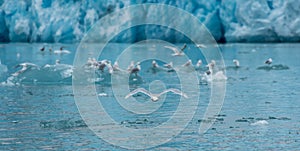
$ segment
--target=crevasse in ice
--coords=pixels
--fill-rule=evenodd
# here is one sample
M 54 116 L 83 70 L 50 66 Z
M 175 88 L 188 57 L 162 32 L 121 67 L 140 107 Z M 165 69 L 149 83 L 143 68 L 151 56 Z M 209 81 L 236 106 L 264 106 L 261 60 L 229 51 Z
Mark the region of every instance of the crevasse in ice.
M 79 42 L 85 34 L 96 21 L 107 14 L 127 6 L 144 3 L 159 3 L 171 5 L 186 10 L 195 16 L 206 25 L 216 40 L 220 41 L 237 42 L 249 42 L 290 41 L 288 42 L 300 41 L 300 5 L 299 0 L 234 0 L 197 0 L 185 1 L 163 0 L 101 0 L 6 0 L 0 0 L 0 42 Z M 183 42 L 185 38 L 176 37 L 174 32 L 169 32 L 163 27 L 154 26 L 156 27 L 139 27 L 130 29 L 113 40 L 117 42 L 133 42 L 148 38 L 153 35 L 172 42 Z M 138 12 L 133 15 L 139 15 Z M 104 28 L 101 32 L 105 32 Z

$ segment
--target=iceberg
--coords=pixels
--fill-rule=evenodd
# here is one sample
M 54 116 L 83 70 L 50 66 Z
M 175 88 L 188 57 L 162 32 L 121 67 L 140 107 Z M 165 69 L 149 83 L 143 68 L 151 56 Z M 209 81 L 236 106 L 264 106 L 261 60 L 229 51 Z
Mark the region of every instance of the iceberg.
M 300 4 L 298 0 L 250 0 L 246 1 L 242 0 L 230 1 L 214 0 L 210 1 L 204 0 L 180 1 L 168 0 L 132 0 L 128 1 L 122 0 L 91 0 L 87 1 L 75 0 L 0 0 L 0 42 L 57 42 L 68 43 L 79 42 L 90 28 L 100 19 L 104 16 L 110 13 L 131 5 L 149 3 L 159 3 L 174 6 L 182 9 L 192 14 L 205 24 L 217 41 L 222 42 L 300 42 L 300 20 L 299 16 L 300 12 Z M 158 38 L 172 42 L 185 42 L 186 38 L 175 31 L 159 26 L 147 25 L 142 27 L 134 27 L 123 32 L 113 39 L 114 42 L 135 42 L 149 38 Z M 139 11 L 134 13 L 130 13 L 129 18 L 133 15 L 139 15 Z M 107 29 L 103 28 L 101 32 L 105 33 Z M 116 25 L 112 24 L 111 30 Z

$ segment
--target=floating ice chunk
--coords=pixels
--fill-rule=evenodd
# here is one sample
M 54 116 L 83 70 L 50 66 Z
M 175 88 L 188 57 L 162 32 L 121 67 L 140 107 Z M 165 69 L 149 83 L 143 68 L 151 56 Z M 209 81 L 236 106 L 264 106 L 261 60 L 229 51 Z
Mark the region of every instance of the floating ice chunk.
M 266 125 L 270 124 L 265 120 L 261 120 L 257 121 L 253 123 L 252 123 L 249 125 L 255 126 L 259 126 Z

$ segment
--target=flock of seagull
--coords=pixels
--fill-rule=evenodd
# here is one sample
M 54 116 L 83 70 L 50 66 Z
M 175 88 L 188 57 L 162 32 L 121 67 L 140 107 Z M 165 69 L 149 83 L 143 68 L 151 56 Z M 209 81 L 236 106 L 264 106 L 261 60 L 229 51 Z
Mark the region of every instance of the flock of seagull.
M 141 72 L 141 67 L 140 62 L 134 63 L 136 62 L 132 61 L 126 70 L 120 68 L 117 61 L 112 64 L 111 61 L 105 59 L 105 60 L 98 61 L 94 58 L 88 58 L 84 68 L 92 68 L 104 72 L 107 67 L 107 71 L 111 74 L 117 72 L 121 72 L 131 74 L 138 76 L 138 72 Z M 124 97 L 126 99 L 138 93 L 142 93 L 150 97 L 153 102 L 158 101 L 159 97 L 164 94 L 170 92 L 179 95 L 183 96 L 185 98 L 189 98 L 186 94 L 177 89 L 172 88 L 164 90 L 164 91 L 158 94 L 153 94 L 147 90 L 143 88 L 137 88 Z M 12 76 L 17 76 L 26 71 L 30 68 L 37 68 L 38 66 L 32 63 L 21 63 L 15 67 L 22 67 L 20 70 L 12 74 Z M 173 62 L 168 63 L 163 65 L 161 68 L 154 59 L 152 62 L 152 69 L 161 69 L 170 72 L 174 70 Z M 184 50 L 188 47 L 185 43 L 179 50 L 177 47 L 169 46 L 164 46 L 164 47 L 173 51 L 172 56 L 184 56 Z M 211 59 L 211 62 L 206 65 L 207 69 L 203 75 L 206 76 L 212 75 L 223 74 L 219 72 L 214 73 L 214 69 L 216 65 L 216 61 Z M 202 64 L 202 60 L 200 58 L 194 66 L 191 60 L 189 60 L 185 63 L 180 66 L 184 67 L 194 67 L 195 70 L 201 69 Z M 59 54 L 67 54 L 72 53 L 68 50 L 64 50 L 64 47 L 60 47 L 60 49 L 53 52 Z M 232 61 L 236 68 L 240 68 L 240 63 L 236 58 Z M 268 58 L 264 63 L 270 65 L 272 62 L 272 58 Z M 206 46 L 198 43 L 197 47 L 202 48 L 206 48 Z M 41 52 L 45 51 L 45 46 L 40 49 Z M 56 60 L 56 65 L 60 64 L 60 60 Z M 226 76 L 223 75 L 224 79 L 226 80 Z M 50 47 L 49 51 L 51 52 L 52 50 Z
M 100 70 L 102 72 L 104 72 L 105 67 L 107 67 L 109 73 L 112 74 L 115 72 L 124 72 L 130 74 L 134 74 L 136 77 L 139 71 L 141 71 L 141 67 L 140 62 L 134 63 L 134 61 L 132 61 L 126 70 L 121 69 L 117 61 L 113 64 L 108 60 L 104 60 L 98 61 L 94 58 L 88 58 L 87 64 L 85 64 L 89 67 Z M 164 91 L 158 94 L 153 94 L 149 91 L 143 88 L 137 88 L 124 97 L 126 99 L 138 93 L 142 93 L 150 97 L 153 102 L 154 102 L 158 101 L 159 97 L 164 94 L 170 92 L 174 93 L 175 94 L 183 96 L 184 98 L 188 98 L 188 96 L 184 93 L 177 89 L 172 88 L 164 90 Z M 175 71 L 174 69 L 173 62 L 168 63 L 163 65 L 163 67 L 160 67 L 154 59 L 152 62 L 152 69 L 162 69 L 162 70 L 170 72 L 171 71 Z M 187 47 L 187 45 L 185 43 L 179 50 L 177 47 L 167 46 L 163 46 L 173 51 L 172 57 L 173 56 L 182 56 L 184 55 L 184 51 Z M 204 73 L 204 77 L 205 76 L 213 75 L 216 64 L 216 60 L 210 60 L 212 61 L 205 66 L 208 68 Z M 202 64 L 202 60 L 200 58 L 195 65 L 193 65 L 191 60 L 189 60 L 185 63 L 180 66 L 184 67 L 194 67 L 195 70 L 201 69 Z M 233 59 L 233 63 L 237 69 L 238 68 L 240 67 L 240 63 L 237 59 Z M 226 77 L 225 74 L 224 76 L 222 71 L 218 71 L 214 75 L 221 75 L 226 81 Z M 272 63 L 272 59 L 270 58 L 264 63 L 269 65 Z M 202 48 L 207 48 L 203 45 L 197 45 L 197 47 Z

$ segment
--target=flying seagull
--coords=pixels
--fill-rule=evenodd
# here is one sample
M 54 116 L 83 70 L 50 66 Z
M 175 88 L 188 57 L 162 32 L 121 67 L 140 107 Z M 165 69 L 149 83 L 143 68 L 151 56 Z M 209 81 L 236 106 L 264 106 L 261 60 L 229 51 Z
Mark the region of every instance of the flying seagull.
M 177 89 L 172 88 L 164 90 L 164 91 L 158 94 L 153 94 L 150 92 L 143 88 L 140 88 L 136 89 L 131 92 L 127 95 L 125 97 L 126 100 L 128 98 L 135 94 L 139 93 L 143 93 L 151 98 L 152 101 L 154 102 L 158 101 L 160 96 L 164 94 L 169 92 L 173 92 L 174 93 L 182 96 L 186 98 L 188 98 L 188 96 L 184 93 Z
M 181 49 L 176 48 L 178 47 L 168 46 L 163 46 L 166 48 L 171 49 L 174 53 L 173 52 L 172 56 L 180 56 L 184 55 L 184 52 L 182 52 L 186 49 L 187 45 L 185 43 Z

